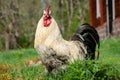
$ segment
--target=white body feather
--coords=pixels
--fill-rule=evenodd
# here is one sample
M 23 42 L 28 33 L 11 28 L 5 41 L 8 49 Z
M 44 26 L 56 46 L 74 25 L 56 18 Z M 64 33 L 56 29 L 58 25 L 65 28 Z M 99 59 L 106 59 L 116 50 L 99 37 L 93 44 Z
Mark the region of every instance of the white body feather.
M 51 23 L 48 27 L 44 27 L 43 24 L 43 17 L 42 17 L 39 22 L 37 26 L 35 37 L 35 39 L 34 46 L 41 55 L 42 56 L 44 56 L 44 53 L 42 53 L 42 49 L 43 50 L 45 49 L 41 48 L 38 47 L 43 46 L 47 48 L 51 48 L 55 51 L 56 55 L 60 56 L 64 56 L 64 55 L 69 57 L 69 61 L 68 59 L 69 62 L 73 62 L 73 61 L 78 59 L 83 60 L 85 57 L 85 55 L 87 52 L 83 44 L 84 43 L 81 43 L 77 41 L 67 41 L 63 39 L 58 26 L 55 20 L 52 18 Z M 80 45 L 82 48 L 82 49 L 79 47 Z M 84 49 L 84 54 L 83 52 Z

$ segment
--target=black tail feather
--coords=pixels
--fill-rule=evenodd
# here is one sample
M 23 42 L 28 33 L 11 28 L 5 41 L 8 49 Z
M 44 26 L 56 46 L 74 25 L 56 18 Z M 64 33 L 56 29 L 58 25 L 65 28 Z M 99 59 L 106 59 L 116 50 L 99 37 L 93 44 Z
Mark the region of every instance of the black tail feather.
M 91 59 L 95 59 L 95 52 L 97 44 L 98 44 L 98 50 L 100 46 L 100 43 L 99 36 L 96 30 L 94 29 L 96 28 L 94 28 L 88 24 L 84 24 L 82 25 L 81 26 L 71 38 L 71 40 L 74 40 L 75 42 L 75 40 L 83 42 L 86 47 L 88 54 L 88 55 Z M 80 37 L 81 35 L 82 37 L 83 38 Z

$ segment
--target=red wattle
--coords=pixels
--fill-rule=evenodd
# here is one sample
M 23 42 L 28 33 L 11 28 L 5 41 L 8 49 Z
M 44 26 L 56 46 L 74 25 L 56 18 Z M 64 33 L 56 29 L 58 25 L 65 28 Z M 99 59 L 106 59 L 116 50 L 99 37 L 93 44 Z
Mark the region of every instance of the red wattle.
M 46 28 L 47 27 L 49 26 L 51 22 L 51 18 L 46 18 L 46 16 L 43 20 L 43 24 Z

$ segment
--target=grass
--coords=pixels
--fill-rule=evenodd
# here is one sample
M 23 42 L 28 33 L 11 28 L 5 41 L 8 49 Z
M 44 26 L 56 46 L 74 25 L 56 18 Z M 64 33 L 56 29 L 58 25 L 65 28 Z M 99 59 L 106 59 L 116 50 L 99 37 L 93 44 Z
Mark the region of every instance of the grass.
M 36 60 L 40 57 L 39 56 L 35 50 L 35 49 L 32 48 L 28 49 L 12 50 L 10 51 L 0 52 L 0 80 L 119 80 L 120 78 L 119 74 L 120 72 L 119 68 L 120 68 L 120 48 L 120 38 L 112 38 L 110 39 L 109 39 L 101 41 L 100 53 L 100 57 L 99 60 L 95 61 L 86 60 L 81 62 L 82 61 L 75 61 L 75 63 L 71 64 L 67 64 L 69 65 L 66 71 L 60 71 L 60 72 L 56 74 L 52 73 L 48 75 L 49 74 L 44 73 L 44 69 L 42 65 L 34 66 L 30 66 L 27 64 L 26 63 L 30 60 L 38 61 Z
M 103 62 L 111 64 L 116 64 L 120 66 L 120 38 L 114 39 L 116 38 L 110 38 L 112 39 L 108 39 L 101 42 L 100 56 L 100 60 Z
M 22 62 L 23 62 L 27 59 L 38 57 L 38 55 L 34 49 L 26 49 L 28 50 L 24 49 L 20 49 L 22 50 L 14 50 L 2 52 L 0 54 L 0 63 L 6 63 L 18 65 L 19 64 Z
M 32 80 L 36 78 L 36 77 L 41 79 L 40 75 L 41 76 L 43 71 L 43 67 L 39 66 L 30 66 L 30 67 L 26 64 L 28 60 L 34 60 L 39 58 L 39 56 L 34 49 L 26 49 L 28 50 L 24 49 L 20 49 L 22 50 L 14 50 L 2 52 L 0 54 L 0 80 L 16 80 L 16 79 L 20 80 L 18 79 L 23 80 Z

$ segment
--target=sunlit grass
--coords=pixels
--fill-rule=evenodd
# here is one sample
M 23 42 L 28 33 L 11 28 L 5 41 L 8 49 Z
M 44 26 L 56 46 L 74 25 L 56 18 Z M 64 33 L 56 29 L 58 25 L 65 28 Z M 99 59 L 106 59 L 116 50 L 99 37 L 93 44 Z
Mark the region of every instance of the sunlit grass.
M 39 56 L 35 50 L 35 49 L 32 48 L 28 49 L 23 49 L 15 50 L 0 52 L 0 80 L 62 80 L 60 79 L 67 80 L 84 80 L 82 79 L 87 80 L 89 79 L 92 80 L 98 79 L 96 80 L 105 80 L 109 79 L 110 80 L 114 79 L 118 79 L 118 76 L 117 74 L 120 72 L 119 67 L 120 69 L 120 38 L 114 39 L 116 38 L 111 38 L 113 39 L 109 39 L 101 41 L 100 53 L 100 57 L 99 60 L 95 61 L 89 61 L 89 60 L 84 62 L 78 61 L 77 61 L 73 64 L 71 64 L 69 65 L 67 70 L 65 71 L 60 71 L 60 73 L 56 74 L 52 74 L 52 73 L 49 75 L 44 72 L 44 68 L 42 65 L 34 66 L 29 66 L 29 60 L 36 62 L 39 60 Z M 99 72 L 99 76 L 95 76 L 98 74 Z M 111 76 L 113 77 L 110 77 Z
M 2 52 L 0 54 L 0 65 L 2 63 L 6 64 L 4 63 L 16 64 L 17 65 L 21 63 L 22 62 L 23 62 L 28 59 L 32 58 L 39 57 L 35 50 L 36 49 L 22 49 L 18 50 L 14 50 Z
M 102 60 L 102 62 L 112 64 L 118 64 L 120 67 L 120 38 L 115 38 L 117 39 L 113 38 L 110 38 L 112 39 L 109 39 L 101 41 L 101 45 L 100 54 L 100 60 Z

